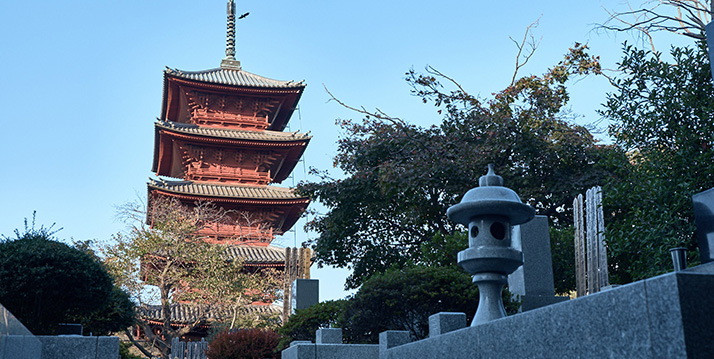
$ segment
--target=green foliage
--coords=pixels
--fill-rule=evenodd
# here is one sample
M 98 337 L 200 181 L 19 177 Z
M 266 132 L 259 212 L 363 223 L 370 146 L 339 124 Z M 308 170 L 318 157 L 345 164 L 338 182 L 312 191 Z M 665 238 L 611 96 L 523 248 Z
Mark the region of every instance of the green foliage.
M 107 313 L 106 310 L 114 297 L 122 297 L 128 300 L 125 293 L 113 292 L 111 276 L 95 256 L 84 251 L 54 240 L 52 226 L 35 228 L 33 215 L 33 225 L 28 227 L 26 219 L 24 234 L 15 229 L 15 239 L 4 236 L 0 242 L 0 302 L 20 320 L 34 335 L 55 335 L 59 323 L 70 322 L 75 323 L 80 322 L 87 326 L 87 330 L 95 330 L 99 333 L 103 334 L 124 329 L 127 322 L 126 312 Z
M 246 329 L 233 332 L 225 332 L 216 336 L 209 344 L 206 356 L 212 359 L 256 359 L 279 358 L 280 354 L 277 350 L 279 340 L 279 336 L 273 331 L 268 329 Z
M 138 355 L 132 354 L 130 351 L 131 346 L 132 348 L 132 344 L 128 342 L 120 341 L 119 344 L 119 355 L 120 359 L 144 359 L 144 357 Z
M 353 268 L 346 287 L 356 288 L 373 274 L 411 263 L 424 263 L 425 249 L 448 251 L 428 260 L 442 263 L 454 250 L 446 241 L 463 229 L 446 218 L 446 209 L 459 201 L 465 192 L 476 186 L 488 163 L 495 163 L 497 171 L 505 180 L 505 184 L 514 190 L 540 214 L 547 215 L 554 226 L 569 226 L 572 222 L 571 208 L 573 196 L 602 181 L 609 170 L 598 165 L 611 149 L 599 145 L 585 128 L 569 123 L 561 111 L 568 99 L 565 83 L 571 76 L 600 72 L 597 58 L 587 55 L 585 46 L 576 44 L 559 64 L 541 76 L 530 76 L 519 79 L 488 101 L 470 95 L 452 79 L 429 67 L 425 75 L 409 71 L 406 79 L 413 87 L 413 93 L 425 102 L 434 102 L 443 118 L 441 124 L 426 128 L 411 125 L 400 119 L 373 113 L 361 122 L 338 120 L 346 135 L 339 140 L 335 164 L 347 177 L 336 181 L 323 172 L 321 181 L 302 183 L 298 186 L 299 191 L 324 204 L 329 211 L 309 223 L 308 227 L 320 235 L 313 241 L 318 263 Z M 457 88 L 452 91 L 445 91 L 439 80 L 446 80 Z
M 146 224 L 147 210 L 136 204 L 127 205 L 122 212 L 133 224 L 129 231 L 115 235 L 113 243 L 104 248 L 105 262 L 115 277 L 118 285 L 127 290 L 143 304 L 150 301 L 158 301 L 162 308 L 163 323 L 161 336 L 154 335 L 147 320 L 138 313 L 136 319 L 152 343 L 156 345 L 164 357 L 170 352 L 171 338 L 184 336 L 210 320 L 230 323 L 230 327 L 246 324 L 259 324 L 239 313 L 239 308 L 256 300 L 262 300 L 267 293 L 276 298 L 274 288 L 281 278 L 273 271 L 268 270 L 252 275 L 244 272 L 241 262 L 227 256 L 225 246 L 210 244 L 197 234 L 200 230 L 213 223 L 220 223 L 228 217 L 226 211 L 209 202 L 197 202 L 193 207 L 186 206 L 174 199 L 158 197 L 151 200 L 148 216 L 153 225 Z M 181 300 L 200 305 L 192 321 L 177 329 L 171 327 L 170 305 Z M 158 289 L 158 296 L 147 296 L 153 289 Z M 148 348 L 139 348 L 145 355 L 149 355 Z M 246 288 L 256 289 L 249 292 Z
M 386 330 L 408 330 L 414 339 L 424 339 L 428 334 L 428 316 L 440 312 L 465 312 L 470 322 L 476 310 L 478 299 L 478 289 L 472 283 L 469 275 L 452 267 L 425 267 L 417 266 L 396 270 L 389 270 L 382 274 L 375 275 L 364 283 L 357 293 L 347 302 L 343 315 L 344 334 L 348 342 L 357 343 L 377 343 L 379 333 Z
M 559 295 L 566 295 L 576 288 L 575 280 L 574 229 L 573 225 L 568 227 L 558 228 L 551 227 L 549 230 L 553 267 L 554 285 L 555 293 Z
M 426 266 L 438 266 L 442 267 L 451 266 L 457 267 L 457 253 L 468 247 L 468 236 L 466 232 L 457 232 L 452 234 L 444 235 L 440 233 L 435 234 L 430 240 L 423 243 L 421 247 L 422 261 Z
M 315 332 L 321 328 L 327 328 L 335 326 L 340 327 L 340 320 L 346 304 L 346 300 L 335 300 L 333 301 L 324 301 L 307 308 L 296 310 L 283 326 L 278 329 L 278 333 L 281 337 L 279 348 L 282 349 L 287 348 L 292 341 L 301 340 L 315 341 Z
M 122 331 L 132 326 L 135 322 L 135 304 L 130 298 L 129 293 L 114 285 L 108 297 L 99 310 L 87 315 L 80 317 L 76 317 L 77 321 L 83 324 L 85 333 L 90 333 L 95 336 L 103 336 Z
M 671 48 L 672 63 L 665 61 L 662 54 L 643 51 L 626 45 L 623 58 L 619 66 L 623 75 L 614 81 L 618 91 L 609 95 L 602 115 L 611 122 L 609 130 L 621 152 L 613 161 L 618 164 L 619 169 L 604 188 L 605 223 L 611 279 L 615 283 L 627 283 L 671 270 L 670 248 L 681 246 L 688 248 L 689 262 L 697 260 L 696 244 L 691 195 L 714 186 L 714 94 L 708 56 L 703 42 L 698 48 Z

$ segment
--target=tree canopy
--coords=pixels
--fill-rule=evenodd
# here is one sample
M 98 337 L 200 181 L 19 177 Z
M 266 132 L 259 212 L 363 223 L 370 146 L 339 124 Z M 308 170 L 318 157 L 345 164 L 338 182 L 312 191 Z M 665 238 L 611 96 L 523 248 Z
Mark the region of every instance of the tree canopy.
M 659 274 L 671 269 L 670 248 L 681 246 L 688 248 L 690 261 L 698 260 L 691 195 L 714 186 L 714 93 L 708 55 L 703 41 L 696 47 L 673 47 L 670 52 L 672 61 L 668 62 L 663 54 L 640 50 L 626 44 L 623 58 L 619 65 L 621 76 L 613 80 L 617 90 L 608 96 L 602 115 L 611 122 L 609 131 L 625 161 L 619 160 L 615 174 L 604 188 L 605 213 L 611 216 L 605 219 L 610 271 L 614 283 L 625 283 Z
M 585 45 L 576 44 L 559 63 L 541 76 L 528 76 L 513 80 L 512 84 L 487 100 L 470 95 L 454 80 L 431 67 L 424 73 L 409 71 L 406 79 L 412 86 L 412 92 L 426 103 L 433 103 L 442 118 L 441 124 L 426 128 L 419 127 L 381 113 L 368 114 L 363 121 L 337 120 L 347 135 L 339 140 L 335 164 L 346 176 L 341 179 L 332 179 L 327 172 L 319 172 L 321 181 L 301 183 L 297 189 L 326 205 L 328 212 L 308 223 L 308 227 L 319 234 L 312 243 L 319 263 L 354 269 L 346 286 L 356 288 L 373 274 L 410 263 L 422 263 L 424 245 L 434 248 L 444 247 L 446 240 L 462 229 L 445 217 L 446 208 L 458 202 L 466 191 L 476 186 L 488 163 L 495 163 L 497 171 L 505 179 L 505 183 L 542 214 L 547 215 L 554 226 L 565 227 L 573 223 L 569 209 L 574 195 L 602 181 L 608 171 L 598 165 L 611 149 L 599 145 L 586 128 L 569 123 L 563 109 L 568 100 L 565 84 L 572 76 L 600 73 L 598 58 L 587 54 Z M 453 89 L 448 91 L 442 82 Z
M 211 322 L 230 322 L 229 326 L 254 324 L 240 313 L 240 308 L 257 300 L 267 299 L 277 299 L 278 276 L 271 271 L 249 274 L 244 271 L 241 260 L 227 256 L 226 246 L 208 243 L 197 233 L 206 226 L 225 220 L 228 215 L 227 211 L 210 202 L 198 202 L 190 207 L 175 199 L 158 196 L 151 200 L 148 209 L 136 203 L 126 205 L 121 212 L 130 223 L 129 231 L 115 235 L 113 243 L 104 249 L 105 261 L 115 276 L 119 285 L 126 289 L 139 301 L 140 308 L 136 318 L 145 333 L 165 358 L 170 351 L 171 339 L 185 335 Z M 181 302 L 190 302 L 193 307 L 195 316 L 177 328 L 172 326 L 171 306 Z M 156 302 L 160 303 L 162 323 L 160 336 L 152 331 L 150 318 L 145 317 L 141 309 Z M 146 355 L 150 355 L 150 348 L 142 346 L 127 330 L 126 335 Z
M 82 323 L 86 332 L 91 332 L 96 335 L 102 335 L 123 330 L 132 324 L 133 314 L 133 304 L 126 293 L 114 287 L 112 278 L 97 257 L 90 252 L 80 243 L 76 248 L 55 240 L 53 226 L 35 228 L 33 215 L 32 223 L 29 227 L 26 219 L 24 233 L 15 229 L 15 238 L 3 236 L 0 242 L 0 302 L 20 320 L 35 335 L 52 335 L 56 333 L 59 323 Z
M 428 317 L 439 312 L 465 312 L 469 321 L 473 318 L 478 304 L 478 288 L 472 284 L 469 275 L 453 266 L 440 267 L 410 266 L 399 269 L 391 269 L 382 274 L 377 274 L 368 279 L 355 294 L 344 300 L 323 302 L 308 308 L 296 311 L 278 332 L 285 337 L 281 344 L 284 348 L 291 340 L 314 340 L 316 329 L 330 327 L 343 328 L 343 338 L 346 343 L 378 343 L 379 333 L 386 330 L 408 330 L 413 339 L 424 339 L 428 334 Z M 519 304 L 511 299 L 507 291 L 504 291 L 504 302 L 509 313 L 515 313 Z

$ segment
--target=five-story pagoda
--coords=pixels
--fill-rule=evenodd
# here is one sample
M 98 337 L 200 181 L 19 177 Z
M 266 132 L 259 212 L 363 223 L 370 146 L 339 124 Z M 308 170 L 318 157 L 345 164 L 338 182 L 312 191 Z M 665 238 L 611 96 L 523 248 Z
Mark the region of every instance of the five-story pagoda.
M 292 228 L 310 201 L 298 195 L 291 189 L 271 186 L 288 178 L 311 138 L 307 133 L 284 132 L 306 85 L 302 82 L 273 80 L 244 71 L 235 57 L 235 5 L 231 0 L 228 3 L 228 31 L 226 55 L 217 69 L 192 72 L 168 68 L 164 72 L 164 86 L 161 116 L 155 124 L 155 141 L 152 171 L 158 176 L 174 179 L 150 179 L 148 186 L 149 203 L 159 195 L 178 199 L 186 205 L 191 206 L 200 201 L 209 201 L 229 211 L 234 218 L 231 224 L 219 223 L 210 224 L 199 233 L 210 242 L 230 246 L 228 252 L 243 261 L 245 267 L 252 270 L 268 267 L 285 269 L 285 249 L 271 246 L 271 240 Z

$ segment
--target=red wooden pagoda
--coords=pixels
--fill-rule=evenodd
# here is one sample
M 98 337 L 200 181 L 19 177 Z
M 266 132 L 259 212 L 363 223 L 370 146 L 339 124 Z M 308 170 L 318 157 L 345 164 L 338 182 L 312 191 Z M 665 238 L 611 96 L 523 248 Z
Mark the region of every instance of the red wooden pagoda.
M 236 217 L 230 225 L 217 223 L 210 225 L 200 233 L 212 242 L 231 246 L 228 252 L 241 259 L 248 270 L 271 267 L 281 270 L 285 269 L 285 249 L 271 246 L 271 240 L 291 229 L 309 203 L 309 199 L 298 195 L 291 189 L 271 185 L 285 180 L 295 167 L 311 138 L 307 133 L 284 132 L 306 85 L 302 82 L 273 80 L 244 71 L 235 57 L 234 37 L 235 11 L 231 0 L 228 15 L 228 37 L 226 55 L 218 69 L 192 72 L 168 68 L 164 71 L 164 89 L 161 116 L 155 124 L 155 145 L 152 171 L 161 178 L 148 182 L 149 202 L 156 196 L 175 197 L 190 206 L 199 201 L 209 201 L 228 210 Z

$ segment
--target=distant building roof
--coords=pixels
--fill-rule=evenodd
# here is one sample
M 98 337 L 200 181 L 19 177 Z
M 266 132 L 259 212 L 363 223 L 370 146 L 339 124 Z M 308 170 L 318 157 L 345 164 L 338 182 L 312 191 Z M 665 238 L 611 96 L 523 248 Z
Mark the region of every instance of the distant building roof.
M 312 137 L 308 133 L 274 131 L 269 130 L 257 131 L 250 131 L 198 126 L 198 125 L 158 120 L 155 127 L 159 128 L 192 135 L 230 139 L 260 141 L 283 142 L 308 140 Z
M 271 186 L 228 185 L 213 183 L 203 183 L 191 181 L 175 181 L 157 180 L 150 178 L 149 187 L 179 194 L 207 197 L 226 198 L 249 199 L 288 200 L 307 199 L 296 194 L 293 189 Z
M 274 80 L 254 74 L 238 69 L 229 69 L 219 68 L 201 71 L 184 71 L 167 67 L 165 71 L 166 74 L 180 78 L 197 81 L 232 86 L 269 88 L 303 88 L 306 86 L 304 82 L 286 81 Z

